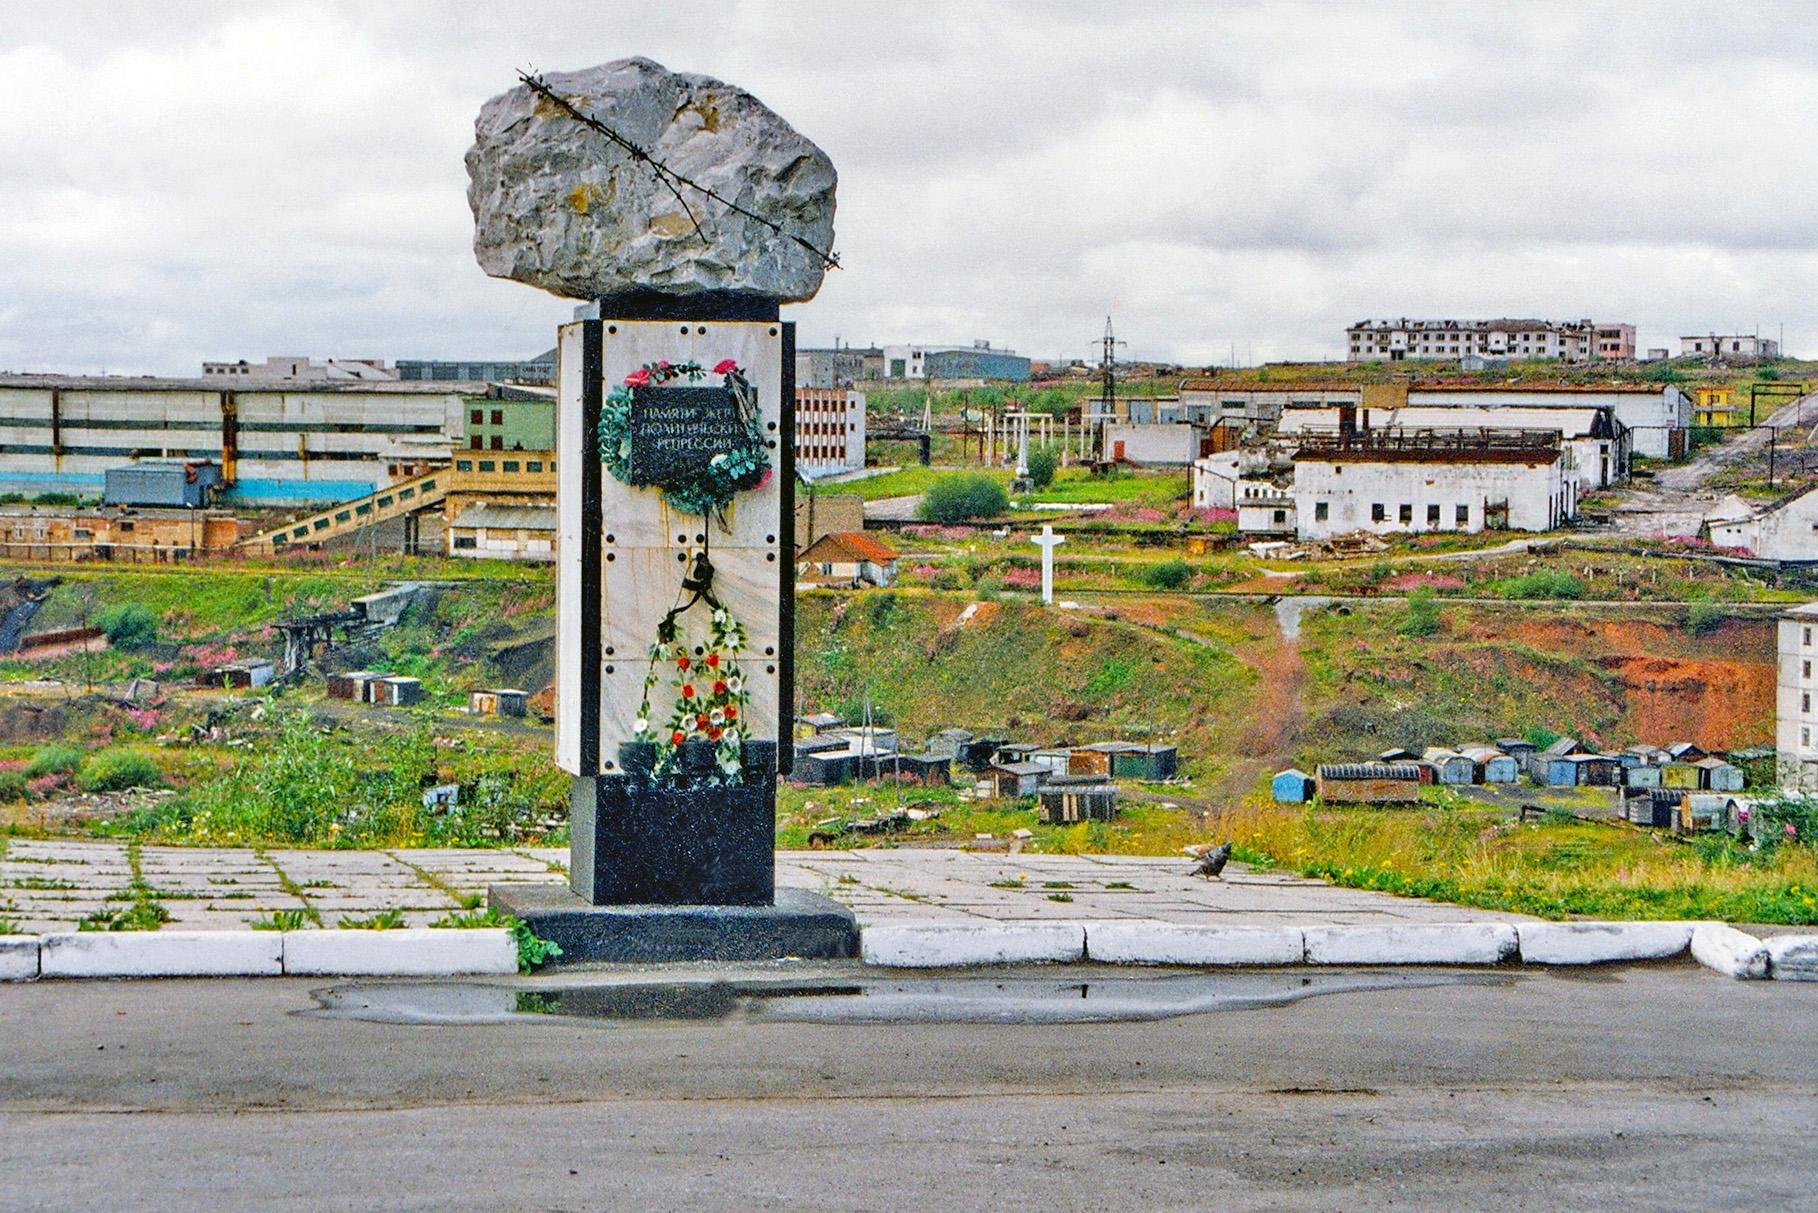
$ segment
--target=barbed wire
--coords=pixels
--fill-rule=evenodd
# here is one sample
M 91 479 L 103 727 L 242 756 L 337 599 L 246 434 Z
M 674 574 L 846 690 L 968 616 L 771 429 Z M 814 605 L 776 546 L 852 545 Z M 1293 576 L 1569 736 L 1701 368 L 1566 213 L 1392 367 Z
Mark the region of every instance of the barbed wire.
M 841 269 L 837 253 L 821 249 L 805 238 L 785 229 L 777 222 L 726 198 L 715 190 L 671 169 L 635 142 L 600 120 L 582 112 L 570 101 L 556 92 L 539 76 L 534 73 L 519 71 L 519 79 L 535 93 L 555 105 L 576 121 L 600 134 L 622 149 L 635 161 L 648 165 L 681 205 L 697 234 L 705 244 L 707 238 L 693 209 L 682 194 L 680 187 L 686 187 L 769 229 L 778 235 L 799 245 L 820 259 L 826 269 Z

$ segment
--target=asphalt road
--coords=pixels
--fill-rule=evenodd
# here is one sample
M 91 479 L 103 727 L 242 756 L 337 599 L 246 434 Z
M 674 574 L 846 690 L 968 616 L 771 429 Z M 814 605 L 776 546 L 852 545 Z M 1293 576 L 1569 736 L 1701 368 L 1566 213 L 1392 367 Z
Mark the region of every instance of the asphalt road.
M 309 1017 L 311 981 L 47 983 L 0 988 L 0 1208 L 325 1209 L 1374 1209 L 1786 1209 L 1813 1206 L 1818 1100 L 1818 986 L 1730 982 L 1686 964 L 1564 976 L 1520 972 L 1490 984 L 1322 996 L 1279 1008 L 1110 1024 L 845 1026 L 737 1021 L 407 1026 Z

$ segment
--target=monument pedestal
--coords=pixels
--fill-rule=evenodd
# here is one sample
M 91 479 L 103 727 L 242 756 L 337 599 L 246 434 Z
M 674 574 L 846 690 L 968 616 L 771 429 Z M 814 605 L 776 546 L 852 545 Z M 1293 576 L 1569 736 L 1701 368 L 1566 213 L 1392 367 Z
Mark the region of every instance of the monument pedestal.
M 795 957 L 805 959 L 843 959 L 858 955 L 859 927 L 851 911 L 829 899 L 797 888 L 777 889 L 773 905 L 593 905 L 562 885 L 511 884 L 491 886 L 489 904 L 526 922 L 535 934 L 563 948 L 557 964 L 600 962 L 748 961 Z

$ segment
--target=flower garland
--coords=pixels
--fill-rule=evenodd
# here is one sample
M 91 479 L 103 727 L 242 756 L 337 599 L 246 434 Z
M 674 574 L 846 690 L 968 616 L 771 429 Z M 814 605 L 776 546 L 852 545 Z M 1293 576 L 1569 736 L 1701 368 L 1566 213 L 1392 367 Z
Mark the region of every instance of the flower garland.
M 772 477 L 771 463 L 753 388 L 734 359 L 721 360 L 713 369 L 733 396 L 745 429 L 744 441 L 730 450 L 716 453 L 702 470 L 685 483 L 659 485 L 670 503 L 686 514 L 717 516 L 724 526 L 723 510 L 738 492 L 763 486 Z M 661 359 L 631 372 L 605 398 L 598 426 L 598 439 L 603 461 L 612 475 L 623 483 L 644 487 L 650 482 L 634 479 L 631 469 L 631 408 L 636 387 L 660 386 L 681 378 L 696 382 L 708 374 L 699 362 L 672 363 Z
M 643 684 L 643 696 L 635 726 L 635 740 L 654 743 L 658 754 L 651 774 L 658 779 L 673 774 L 679 748 L 686 742 L 705 740 L 715 745 L 715 763 L 725 784 L 743 783 L 742 745 L 750 696 L 738 658 L 748 642 L 743 625 L 722 606 L 716 605 L 710 618 L 709 635 L 700 655 L 692 654 L 686 633 L 670 625 L 649 652 L 650 662 Z M 651 724 L 651 696 L 665 667 L 675 669 L 677 696 L 665 731 L 659 733 Z

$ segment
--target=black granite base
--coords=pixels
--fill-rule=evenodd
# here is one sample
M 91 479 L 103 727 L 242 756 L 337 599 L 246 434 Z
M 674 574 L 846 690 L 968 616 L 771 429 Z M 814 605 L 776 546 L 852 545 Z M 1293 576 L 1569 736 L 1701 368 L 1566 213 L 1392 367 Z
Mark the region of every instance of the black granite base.
M 535 934 L 563 948 L 556 965 L 595 962 L 744 961 L 785 958 L 840 959 L 858 955 L 859 927 L 851 911 L 830 899 L 798 889 L 777 889 L 774 905 L 590 905 L 567 887 L 551 884 L 503 884 L 489 888 L 489 905 L 524 920 Z
M 775 783 L 773 767 L 760 778 L 735 787 L 654 786 L 622 775 L 574 779 L 571 797 L 571 886 L 582 901 L 595 905 L 769 906 L 774 894 Z

